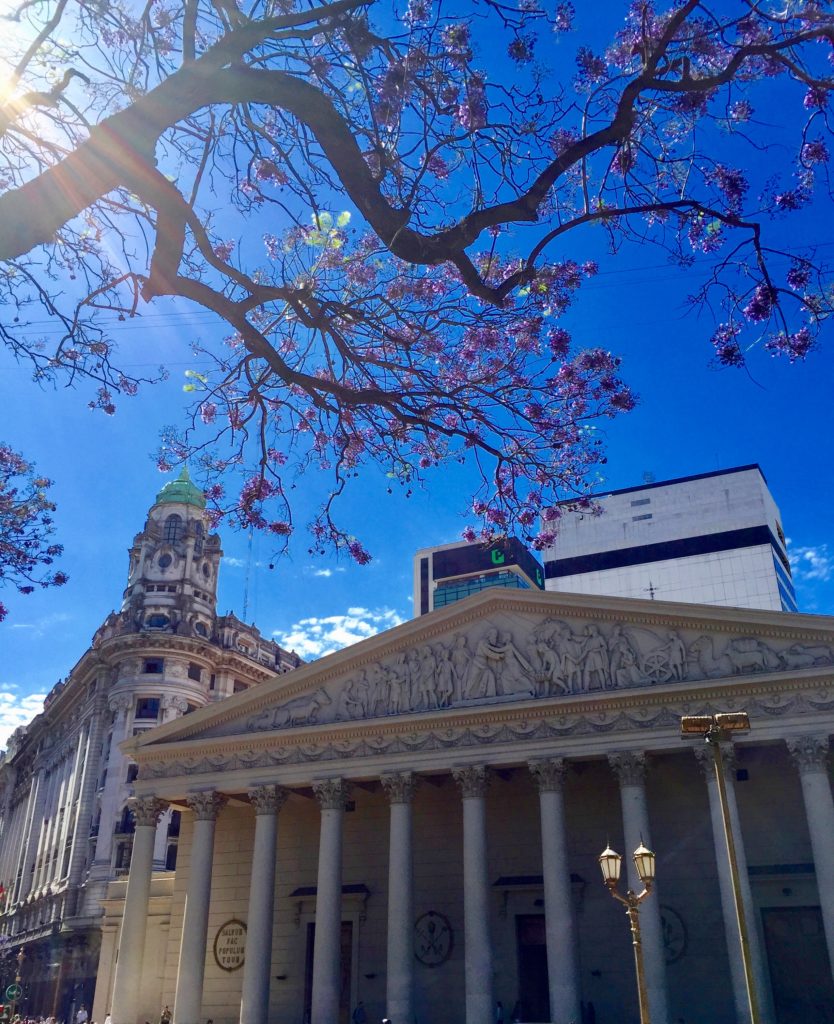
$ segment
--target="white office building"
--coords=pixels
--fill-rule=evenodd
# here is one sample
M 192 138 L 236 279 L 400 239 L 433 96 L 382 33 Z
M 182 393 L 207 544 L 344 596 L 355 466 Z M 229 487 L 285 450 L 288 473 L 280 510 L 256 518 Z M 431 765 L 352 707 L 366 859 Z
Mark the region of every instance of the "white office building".
M 760 467 L 756 464 L 599 494 L 594 497 L 600 514 L 563 509 L 556 542 L 545 551 L 546 590 L 789 611 L 797 611 L 796 601 L 779 512 Z

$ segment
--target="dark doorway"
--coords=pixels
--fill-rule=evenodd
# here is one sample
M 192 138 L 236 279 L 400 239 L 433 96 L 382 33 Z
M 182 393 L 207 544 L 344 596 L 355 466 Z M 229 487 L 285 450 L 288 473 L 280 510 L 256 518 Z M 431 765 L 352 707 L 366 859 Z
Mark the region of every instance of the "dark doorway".
M 351 1016 L 352 947 L 352 921 L 343 921 L 341 925 L 341 957 L 340 966 L 341 982 L 339 1015 L 338 1024 L 350 1024 Z M 306 958 L 305 967 L 304 1021 L 309 1023 L 311 1016 L 314 947 L 315 941 L 315 921 L 307 924 Z
M 762 910 L 765 940 L 777 1020 L 778 1024 L 834 1024 L 834 991 L 820 907 L 793 907 L 789 908 L 767 908 Z
M 548 981 L 545 918 L 541 913 L 532 915 L 516 915 L 516 922 L 520 1011 L 524 1021 L 550 1021 L 550 1011 Z

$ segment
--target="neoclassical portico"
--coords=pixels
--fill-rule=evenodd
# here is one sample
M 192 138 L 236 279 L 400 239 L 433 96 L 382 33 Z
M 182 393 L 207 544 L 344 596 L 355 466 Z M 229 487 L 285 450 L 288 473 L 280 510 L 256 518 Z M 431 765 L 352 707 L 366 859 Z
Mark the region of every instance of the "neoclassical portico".
M 713 784 L 678 735 L 679 716 L 717 707 L 746 707 L 755 727 L 738 752 L 764 751 L 796 813 L 796 832 L 807 831 L 808 892 L 834 878 L 834 855 L 822 836 L 834 813 L 824 756 L 834 720 L 834 632 L 830 620 L 710 609 L 546 595 L 486 594 L 382 635 L 250 693 L 163 727 L 130 747 L 140 765 L 134 846 L 111 1005 L 114 1024 L 135 1024 L 149 1012 L 139 982 L 146 943 L 144 909 L 153 867 L 153 824 L 167 805 L 183 811 L 180 870 L 173 899 L 166 971 L 154 998 L 173 1007 L 175 1024 L 287 1021 L 336 1024 L 362 999 L 370 1019 L 494 1022 L 496 999 L 533 1021 L 628 1020 L 636 1004 L 626 923 L 599 880 L 596 857 L 608 839 L 628 856 L 641 840 L 658 848 L 658 888 L 641 910 L 652 1024 L 677 1021 L 742 1023 L 746 1011 Z M 748 880 L 780 866 L 778 851 L 757 818 L 760 800 L 728 771 L 738 849 L 752 873 L 744 877 L 758 984 L 767 985 L 765 898 Z M 230 919 L 246 925 L 246 955 L 232 972 L 215 957 L 217 937 Z M 828 951 L 834 941 L 829 889 L 819 901 Z M 771 991 L 763 991 L 764 1021 L 779 1022 Z M 663 655 L 683 646 L 690 652 L 686 670 Z M 471 658 L 459 674 L 452 656 L 466 646 Z M 711 992 L 691 964 L 710 970 Z M 583 662 L 583 651 L 593 654 L 593 674 Z

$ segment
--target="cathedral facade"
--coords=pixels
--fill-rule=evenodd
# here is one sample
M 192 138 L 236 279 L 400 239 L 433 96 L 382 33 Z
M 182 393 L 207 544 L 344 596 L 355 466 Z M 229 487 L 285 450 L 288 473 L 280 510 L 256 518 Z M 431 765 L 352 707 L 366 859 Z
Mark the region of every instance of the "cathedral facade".
M 81 1006 L 91 1007 L 100 955 L 102 901 L 112 880 L 127 874 L 135 837 L 135 818 L 128 805 L 138 767 L 119 747 L 124 741 L 297 667 L 300 660 L 231 615 L 217 615 L 217 583 L 222 553 L 219 537 L 210 533 L 204 497 L 185 472 L 162 488 L 129 552 L 128 578 L 120 611 L 109 614 L 75 667 L 48 693 L 42 714 L 13 734 L 0 768 L 0 937 L 5 951 L 22 952 L 20 1012 L 70 1020 Z M 151 866 L 159 872 L 172 871 L 176 863 L 181 815 L 171 808 L 155 824 Z M 13 978 L 16 966 L 6 956 L 6 983 Z
M 762 1024 L 803 1024 L 834 1019 L 834 811 L 828 763 L 829 738 L 834 729 L 834 620 L 826 617 L 496 588 L 443 608 L 122 744 L 138 768 L 134 849 L 130 875 L 110 884 L 94 1018 L 112 1012 L 113 1024 L 136 1024 L 171 1006 L 174 1024 L 348 1024 L 360 1002 L 369 1022 L 387 1016 L 396 1024 L 494 1024 L 496 1019 L 563 1024 L 634 1024 L 638 1016 L 631 938 L 625 913 L 604 887 L 597 857 L 608 844 L 624 855 L 623 887 L 641 888 L 630 854 L 642 843 L 657 852 L 656 886 L 640 907 L 647 996 L 652 1024 L 748 1024 L 749 1003 L 715 768 L 700 736 L 681 736 L 681 717 L 746 710 L 752 728 L 724 749 L 723 774 L 749 940 L 752 986 Z M 153 870 L 159 822 L 174 808 L 182 815 L 176 873 L 166 890 Z

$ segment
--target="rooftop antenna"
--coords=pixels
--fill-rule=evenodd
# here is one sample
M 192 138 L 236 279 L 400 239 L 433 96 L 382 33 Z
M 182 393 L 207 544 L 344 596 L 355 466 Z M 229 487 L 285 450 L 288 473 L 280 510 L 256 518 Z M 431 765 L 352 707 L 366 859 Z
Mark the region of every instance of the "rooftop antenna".
M 253 526 L 250 525 L 248 540 L 248 547 L 244 591 L 242 620 L 244 623 L 248 621 L 249 589 L 252 564 L 253 538 Z
M 656 589 L 650 579 L 648 588 L 644 588 L 644 592 L 648 592 L 651 600 L 654 600 L 657 587 Z

